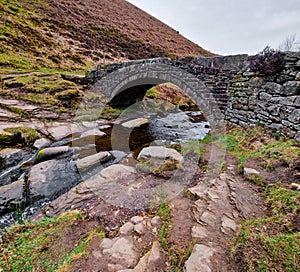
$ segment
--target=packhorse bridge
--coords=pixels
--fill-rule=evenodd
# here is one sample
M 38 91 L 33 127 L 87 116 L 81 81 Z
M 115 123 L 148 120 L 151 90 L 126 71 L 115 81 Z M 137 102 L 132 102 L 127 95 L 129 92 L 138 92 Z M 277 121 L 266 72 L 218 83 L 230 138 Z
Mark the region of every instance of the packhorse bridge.
M 282 72 L 273 75 L 263 76 L 253 72 L 249 72 L 249 59 L 248 55 L 205 57 L 188 57 L 174 60 L 167 58 L 146 59 L 106 65 L 101 65 L 86 73 L 87 80 L 94 85 L 96 90 L 105 94 L 108 98 L 110 105 L 115 106 L 128 106 L 142 99 L 149 88 L 162 83 L 171 82 L 179 87 L 194 100 L 203 111 L 209 121 L 224 118 L 233 123 L 243 126 L 260 124 L 300 140 L 300 52 L 286 52 L 285 57 L 285 66 Z

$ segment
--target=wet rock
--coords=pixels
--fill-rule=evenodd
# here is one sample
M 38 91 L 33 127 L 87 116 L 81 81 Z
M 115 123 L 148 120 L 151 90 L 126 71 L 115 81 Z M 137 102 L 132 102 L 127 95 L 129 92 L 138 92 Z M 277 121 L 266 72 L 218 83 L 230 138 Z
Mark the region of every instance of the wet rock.
M 47 147 L 51 144 L 51 141 L 49 139 L 45 138 L 41 138 L 37 140 L 36 140 L 33 145 L 34 148 L 39 149 Z
M 108 152 L 100 152 L 95 154 L 76 161 L 76 166 L 80 173 L 84 173 L 102 165 L 102 163 L 103 163 L 111 159 L 112 159 L 112 155 Z
M 138 159 L 151 159 L 151 158 L 155 159 L 159 159 L 168 160 L 166 159 L 178 161 L 179 163 L 183 163 L 184 159 L 182 155 L 174 149 L 168 148 L 161 146 L 151 146 L 143 149 L 142 150 L 138 156 Z
M 118 265 L 118 267 L 122 269 L 133 268 L 137 264 L 139 257 L 139 252 L 134 244 L 134 240 L 131 236 L 128 236 L 124 237 L 118 237 L 111 240 L 109 239 L 103 239 L 102 244 L 101 242 L 100 247 L 102 250 L 102 256 L 104 256 L 109 259 L 109 264 L 114 265 Z
M 193 123 L 193 119 L 197 118 L 194 113 L 191 115 L 195 115 L 192 117 L 187 116 L 190 113 L 182 112 L 177 112 L 175 113 L 171 113 L 164 117 L 151 120 L 149 128 L 152 133 L 155 137 L 157 139 L 185 142 L 193 140 L 199 140 L 203 139 L 210 130 L 209 128 L 205 128 L 210 125 L 207 122 Z M 201 113 L 198 114 L 201 115 Z
M 32 167 L 29 173 L 28 179 L 30 198 L 33 202 L 42 199 L 52 200 L 63 194 L 69 190 L 81 181 L 81 177 L 78 173 L 74 162 L 68 159 L 59 161 L 53 160 L 40 163 Z
M 198 244 L 194 246 L 194 247 L 191 255 L 185 264 L 184 271 L 187 272 L 200 272 L 198 271 L 205 272 L 211 272 L 210 265 L 210 259 L 215 251 L 213 249 L 205 245 L 198 245 Z
M 43 149 L 38 152 L 36 157 L 35 159 L 35 163 L 38 163 L 43 161 L 52 159 L 58 156 L 69 152 L 72 149 L 68 146 L 61 146 L 57 147 L 52 147 Z
M 3 169 L 16 165 L 21 162 L 24 158 L 24 152 L 22 149 L 10 148 L 7 148 L 0 150 L 0 171 Z
M 138 128 L 144 126 L 149 125 L 149 120 L 145 118 L 139 118 L 129 121 L 126 122 L 121 125 L 125 128 L 131 129 Z
M 25 201 L 23 197 L 24 180 L 20 179 L 20 180 L 14 182 L 10 184 L 6 185 L 0 187 L 0 214 L 4 214 L 5 212 L 9 212 L 16 209 L 17 208 L 21 208 L 21 206 Z

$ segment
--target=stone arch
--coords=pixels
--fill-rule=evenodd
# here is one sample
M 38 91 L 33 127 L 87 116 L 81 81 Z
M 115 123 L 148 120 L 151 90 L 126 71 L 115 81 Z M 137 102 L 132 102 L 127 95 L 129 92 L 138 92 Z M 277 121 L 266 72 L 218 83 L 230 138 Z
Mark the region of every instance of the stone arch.
M 193 99 L 202 111 L 214 131 L 218 131 L 218 133 L 224 133 L 224 121 L 223 123 L 224 116 L 218 106 L 218 104 L 210 90 L 206 87 L 204 83 L 194 75 L 174 66 L 158 63 L 149 63 L 134 64 L 119 69 L 107 75 L 96 82 L 93 87 L 93 92 L 99 92 L 105 95 L 109 104 L 114 98 L 122 93 L 127 94 L 131 94 L 130 90 L 138 87 L 145 94 L 145 88 L 163 83 L 170 82 L 178 86 L 184 92 Z

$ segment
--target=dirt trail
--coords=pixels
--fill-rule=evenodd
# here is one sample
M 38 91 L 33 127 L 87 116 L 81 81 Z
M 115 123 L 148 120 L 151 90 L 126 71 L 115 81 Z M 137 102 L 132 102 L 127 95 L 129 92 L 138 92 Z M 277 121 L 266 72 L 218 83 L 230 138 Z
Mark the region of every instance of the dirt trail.
M 119 232 L 107 239 L 95 238 L 92 242 L 88 256 L 84 259 L 79 259 L 75 261 L 72 271 L 84 271 L 87 266 L 94 271 L 179 271 L 194 272 L 199 271 L 203 272 L 216 271 L 237 272 L 242 270 L 230 254 L 230 246 L 240 226 L 241 220 L 262 217 L 266 214 L 259 187 L 245 181 L 236 171 L 236 160 L 228 156 L 226 160 L 226 170 L 216 179 L 212 185 L 208 186 L 201 182 L 189 189 L 191 193 L 183 193 L 175 198 L 170 202 L 171 212 L 170 223 L 166 240 L 166 247 L 157 249 L 157 259 L 153 260 L 149 257 L 158 244 L 161 244 L 161 238 L 158 231 L 163 223 L 162 217 L 158 225 L 153 222 L 153 215 L 144 215 L 139 222 L 135 222 L 134 217 L 122 226 Z M 132 230 L 124 233 L 122 229 L 126 229 L 132 223 Z M 174 262 L 182 270 L 174 270 Z M 127 257 L 127 263 L 124 259 L 124 253 Z M 191 252 L 189 257 L 187 251 Z

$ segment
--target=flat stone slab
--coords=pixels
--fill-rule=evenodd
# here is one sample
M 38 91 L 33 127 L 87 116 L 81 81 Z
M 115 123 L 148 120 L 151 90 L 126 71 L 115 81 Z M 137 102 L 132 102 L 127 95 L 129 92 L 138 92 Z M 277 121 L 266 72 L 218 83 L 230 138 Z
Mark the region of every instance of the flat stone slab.
M 145 159 L 147 160 L 152 158 L 155 159 L 174 160 L 180 162 L 178 163 L 183 163 L 184 159 L 182 155 L 174 149 L 163 147 L 165 146 L 151 146 L 143 149 L 142 150 L 138 156 L 138 159 Z
M 145 118 L 139 118 L 129 121 L 126 122 L 121 125 L 125 128 L 131 129 L 136 128 L 140 128 L 138 127 L 144 126 L 149 124 L 149 120 Z

